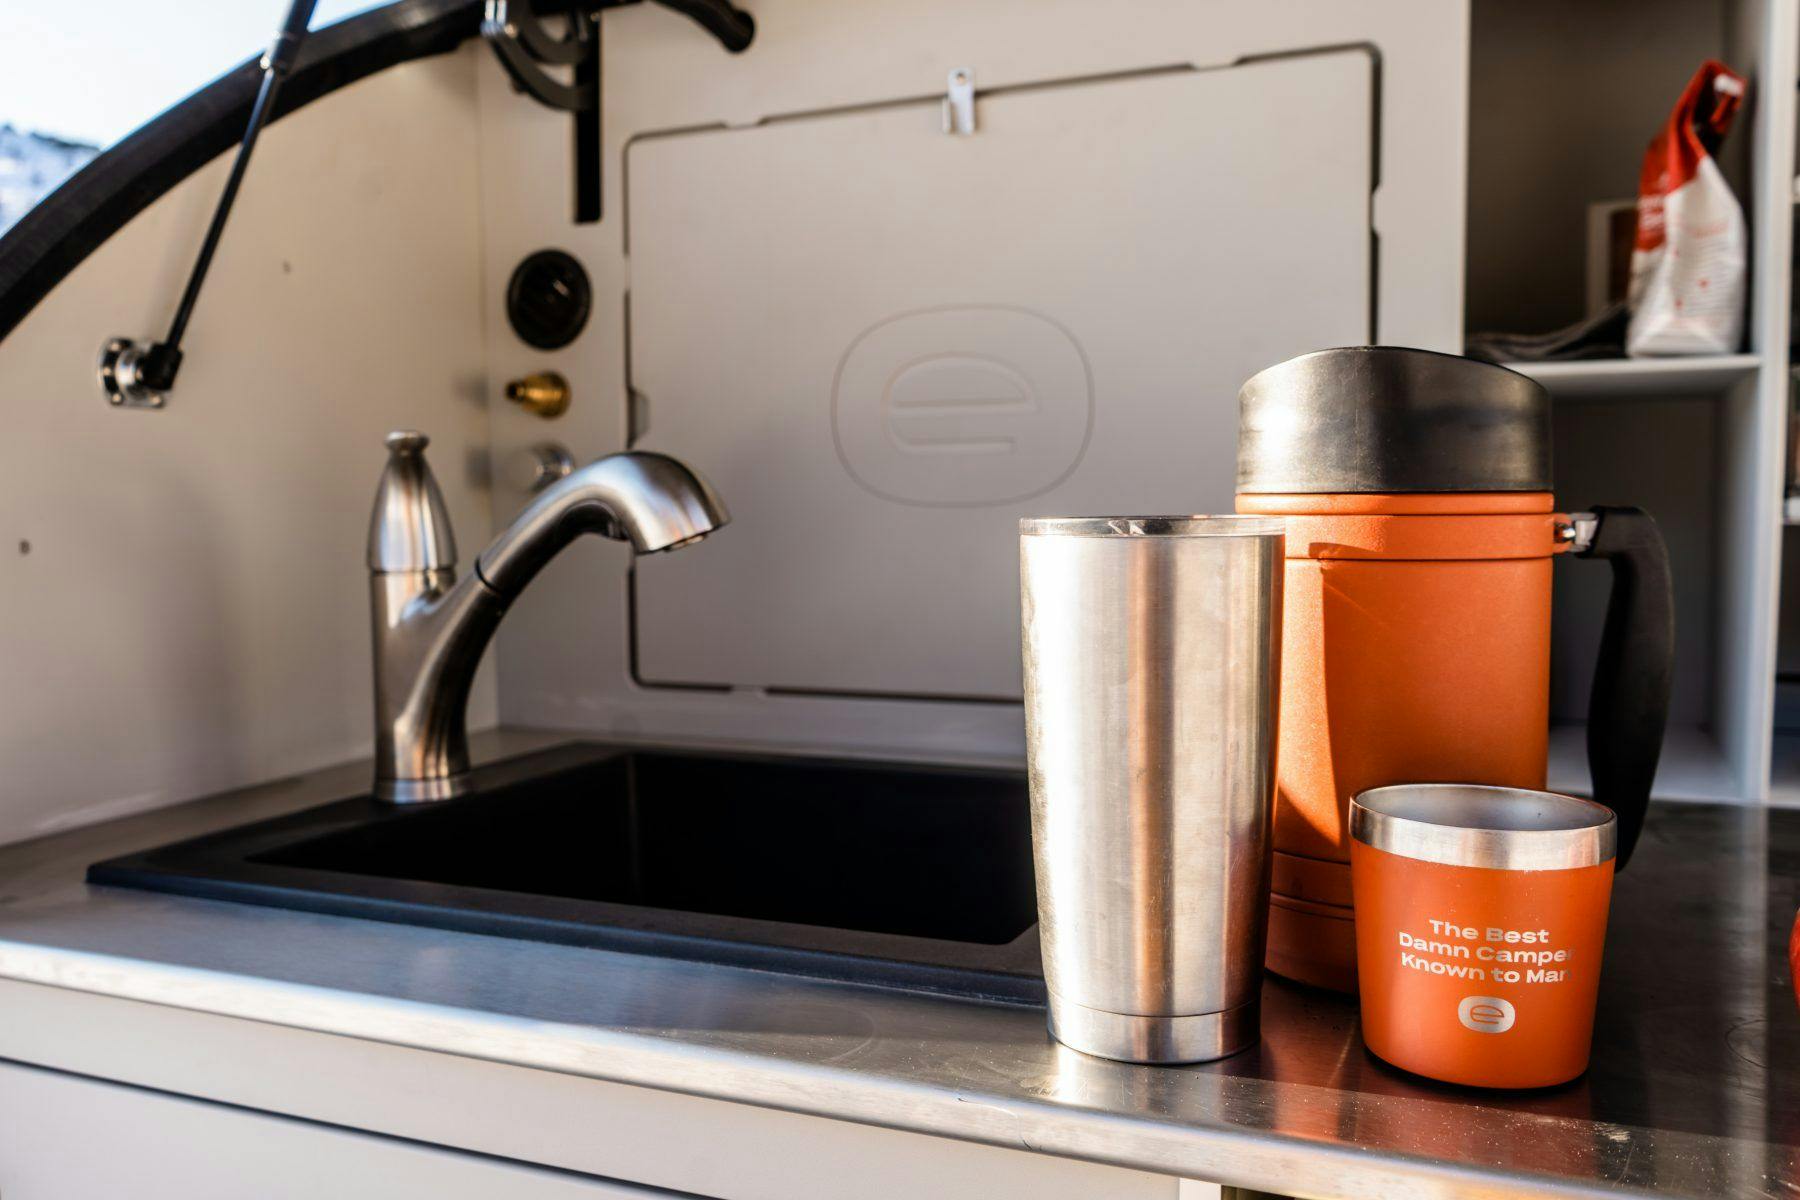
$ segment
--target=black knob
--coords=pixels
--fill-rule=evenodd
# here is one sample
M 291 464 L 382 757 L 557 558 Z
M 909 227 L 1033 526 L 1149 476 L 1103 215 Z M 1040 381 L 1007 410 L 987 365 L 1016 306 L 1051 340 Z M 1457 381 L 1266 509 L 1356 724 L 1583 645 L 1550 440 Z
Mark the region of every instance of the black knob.
M 520 340 L 538 349 L 558 349 L 571 343 L 582 331 L 591 313 L 592 301 L 591 284 L 583 267 L 573 256 L 561 250 L 545 249 L 527 256 L 514 271 L 507 287 L 506 306 L 509 322 Z

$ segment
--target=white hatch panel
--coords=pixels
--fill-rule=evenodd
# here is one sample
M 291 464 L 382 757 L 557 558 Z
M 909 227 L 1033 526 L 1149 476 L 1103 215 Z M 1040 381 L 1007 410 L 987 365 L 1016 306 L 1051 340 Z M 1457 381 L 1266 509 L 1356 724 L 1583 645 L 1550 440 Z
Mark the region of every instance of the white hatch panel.
M 825 692 L 1017 699 L 1020 694 L 1016 525 L 1022 515 L 1228 512 L 1232 509 L 1237 386 L 1257 369 L 1309 349 L 1368 341 L 1371 322 L 1372 63 L 1357 51 L 977 95 L 975 134 L 947 136 L 936 101 L 642 139 L 628 153 L 632 383 L 644 418 L 637 446 L 680 455 L 712 480 L 730 508 L 733 524 L 698 547 L 639 560 L 635 611 L 638 675 L 647 683 L 715 684 Z

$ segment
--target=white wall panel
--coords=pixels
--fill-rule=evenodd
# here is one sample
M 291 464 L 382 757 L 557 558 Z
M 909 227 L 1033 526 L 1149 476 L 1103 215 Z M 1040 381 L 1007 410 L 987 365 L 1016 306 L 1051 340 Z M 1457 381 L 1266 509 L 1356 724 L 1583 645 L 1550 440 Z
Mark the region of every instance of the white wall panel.
M 1468 5 L 1437 0 L 1324 0 L 1262 5 L 1153 0 L 1108 6 L 1073 0 L 754 0 L 758 36 L 746 52 L 729 54 L 704 32 L 654 4 L 605 13 L 602 144 L 605 220 L 580 227 L 569 222 L 570 122 L 518 95 L 491 62 L 480 69 L 484 251 L 489 279 L 502 280 L 526 253 L 553 244 L 581 257 L 595 283 L 594 316 L 583 335 L 562 351 L 533 351 L 506 329 L 498 287 L 488 289 L 490 365 L 497 379 L 551 367 L 568 376 L 576 392 L 570 413 L 551 423 L 505 407 L 493 413 L 494 451 L 508 455 L 549 436 L 563 441 L 580 461 L 625 447 L 628 429 L 627 308 L 635 274 L 622 224 L 628 147 L 635 137 L 686 129 L 748 127 L 805 114 L 941 96 L 950 68 L 972 68 L 981 108 L 983 91 L 1137 71 L 1208 67 L 1350 47 L 1366 48 L 1377 72 L 1375 184 L 1368 208 L 1375 235 L 1374 325 L 1378 340 L 1455 351 L 1461 339 Z M 1017 705 L 790 694 L 750 686 L 728 691 L 638 686 L 633 677 L 627 551 L 590 539 L 553 563 L 515 607 L 499 634 L 501 711 L 507 722 L 631 737 L 790 746 L 951 760 L 1010 761 L 1023 754 L 1022 721 Z M 1128 222 L 1093 235 L 1118 238 L 1129 253 L 1157 254 L 1155 243 L 1133 243 Z M 504 521 L 523 506 L 526 495 L 496 487 L 495 516 Z M 1232 107 L 1212 119 L 1253 124 L 1258 114 Z M 648 444 L 679 456 L 693 449 L 654 436 Z M 754 280 L 738 280 L 747 304 L 754 304 Z M 711 541 L 680 553 L 705 555 Z
M 228 164 L 219 160 L 163 197 L 80 265 L 0 345 L 0 842 L 16 840 L 364 755 L 372 743 L 365 534 L 386 429 L 409 424 L 424 429 L 468 559 L 490 529 L 482 467 L 487 431 L 482 353 L 474 52 L 470 47 L 447 57 L 401 66 L 322 99 L 265 131 L 185 341 L 186 365 L 165 411 L 111 410 L 95 382 L 95 358 L 108 336 L 158 337 L 164 330 Z M 493 721 L 493 687 L 482 682 L 473 705 L 475 726 Z
M 1175 71 L 997 93 L 980 101 L 975 136 L 945 136 L 932 101 L 639 140 L 628 155 L 633 374 L 642 446 L 686 456 L 727 498 L 734 524 L 693 551 L 647 558 L 636 570 L 639 679 L 811 691 L 1021 698 L 1017 520 L 1030 515 L 1231 511 L 1240 382 L 1266 365 L 1324 346 L 1363 343 L 1369 335 L 1373 61 L 1356 49 L 1204 71 Z M 1216 121 L 1235 106 L 1253 119 Z

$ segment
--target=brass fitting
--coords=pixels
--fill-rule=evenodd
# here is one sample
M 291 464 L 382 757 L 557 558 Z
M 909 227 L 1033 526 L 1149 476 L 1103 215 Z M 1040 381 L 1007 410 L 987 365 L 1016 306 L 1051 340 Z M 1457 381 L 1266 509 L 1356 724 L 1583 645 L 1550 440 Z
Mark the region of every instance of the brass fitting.
M 504 390 L 505 398 L 537 416 L 547 419 L 558 417 L 568 410 L 571 398 L 569 385 L 566 379 L 556 372 L 547 371 L 535 373 L 507 383 Z

